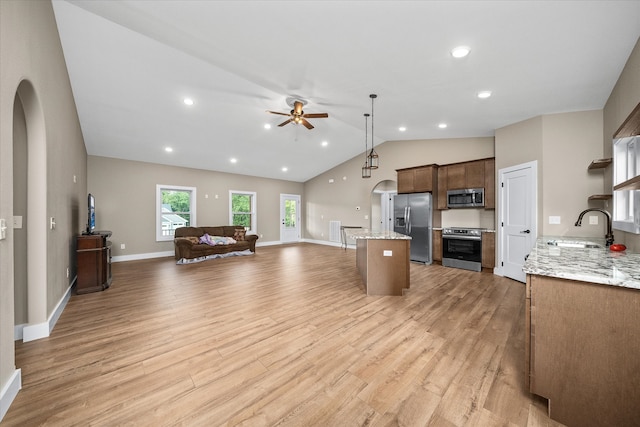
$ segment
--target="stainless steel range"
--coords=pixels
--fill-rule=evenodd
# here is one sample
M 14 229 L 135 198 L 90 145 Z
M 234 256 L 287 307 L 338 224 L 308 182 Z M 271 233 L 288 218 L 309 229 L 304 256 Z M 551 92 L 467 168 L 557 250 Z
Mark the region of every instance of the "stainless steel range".
M 442 266 L 461 268 L 474 271 L 481 271 L 482 241 L 482 229 L 478 228 L 450 227 L 452 228 L 443 228 L 442 233 L 443 245 Z

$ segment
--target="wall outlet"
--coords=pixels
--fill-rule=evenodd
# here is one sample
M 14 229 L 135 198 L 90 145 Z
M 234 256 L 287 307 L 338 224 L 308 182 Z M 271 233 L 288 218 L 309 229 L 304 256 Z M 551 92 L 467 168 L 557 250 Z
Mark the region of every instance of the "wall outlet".
M 561 224 L 561 217 L 559 216 L 549 216 L 549 224 Z
M 70 273 L 69 268 L 68 266 L 66 269 L 66 277 L 69 278 Z
M 594 216 L 589 216 L 589 224 L 592 225 L 598 225 L 598 216 L 592 215 Z
M 387 257 L 391 257 L 392 255 L 392 250 L 384 250 L 383 252 L 383 256 Z
M 124 243 L 123 242 L 120 246 L 120 249 L 124 250 L 126 247 Z
M 23 226 L 23 217 L 21 216 L 13 216 L 13 228 L 16 229 L 21 229 Z

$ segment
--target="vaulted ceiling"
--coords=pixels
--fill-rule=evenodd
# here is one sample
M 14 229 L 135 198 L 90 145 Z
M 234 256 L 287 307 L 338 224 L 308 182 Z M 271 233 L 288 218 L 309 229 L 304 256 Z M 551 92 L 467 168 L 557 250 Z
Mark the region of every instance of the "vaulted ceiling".
M 640 1 L 149 1 L 53 0 L 53 5 L 88 154 L 303 182 L 365 151 L 365 113 L 371 113 L 371 93 L 378 94 L 374 107 L 374 144 L 397 140 L 492 136 L 496 129 L 537 115 L 602 108 L 640 34 Z M 311 119 L 313 130 L 292 123 L 278 127 L 287 117 L 266 113 L 267 109 L 289 113 L 288 97 L 305 100 L 304 113 L 328 113 L 329 118 Z M 470 55 L 456 60 L 450 51 L 460 44 L 470 47 Z M 491 90 L 490 98 L 479 99 L 477 93 Z M 184 98 L 193 99 L 193 105 L 185 105 Z

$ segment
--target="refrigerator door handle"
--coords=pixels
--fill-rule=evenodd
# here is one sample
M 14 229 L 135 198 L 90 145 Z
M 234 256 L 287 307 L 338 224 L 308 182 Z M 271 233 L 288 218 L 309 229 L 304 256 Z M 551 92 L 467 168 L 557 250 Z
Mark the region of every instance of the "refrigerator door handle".
M 411 233 L 411 206 L 407 207 L 407 220 L 406 222 L 407 226 L 407 234 L 410 235 Z

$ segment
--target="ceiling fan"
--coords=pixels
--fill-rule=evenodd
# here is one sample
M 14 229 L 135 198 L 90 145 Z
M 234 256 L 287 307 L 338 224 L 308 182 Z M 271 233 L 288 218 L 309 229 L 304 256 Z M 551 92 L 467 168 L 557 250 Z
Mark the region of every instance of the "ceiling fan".
M 305 113 L 302 109 L 306 102 L 306 101 L 296 98 L 287 98 L 287 104 L 292 107 L 292 109 L 289 114 L 273 111 L 266 111 L 270 113 L 289 117 L 290 118 L 277 126 L 281 127 L 291 122 L 295 124 L 303 124 L 308 129 L 312 129 L 315 127 L 306 119 L 313 118 L 328 118 L 328 113 Z

